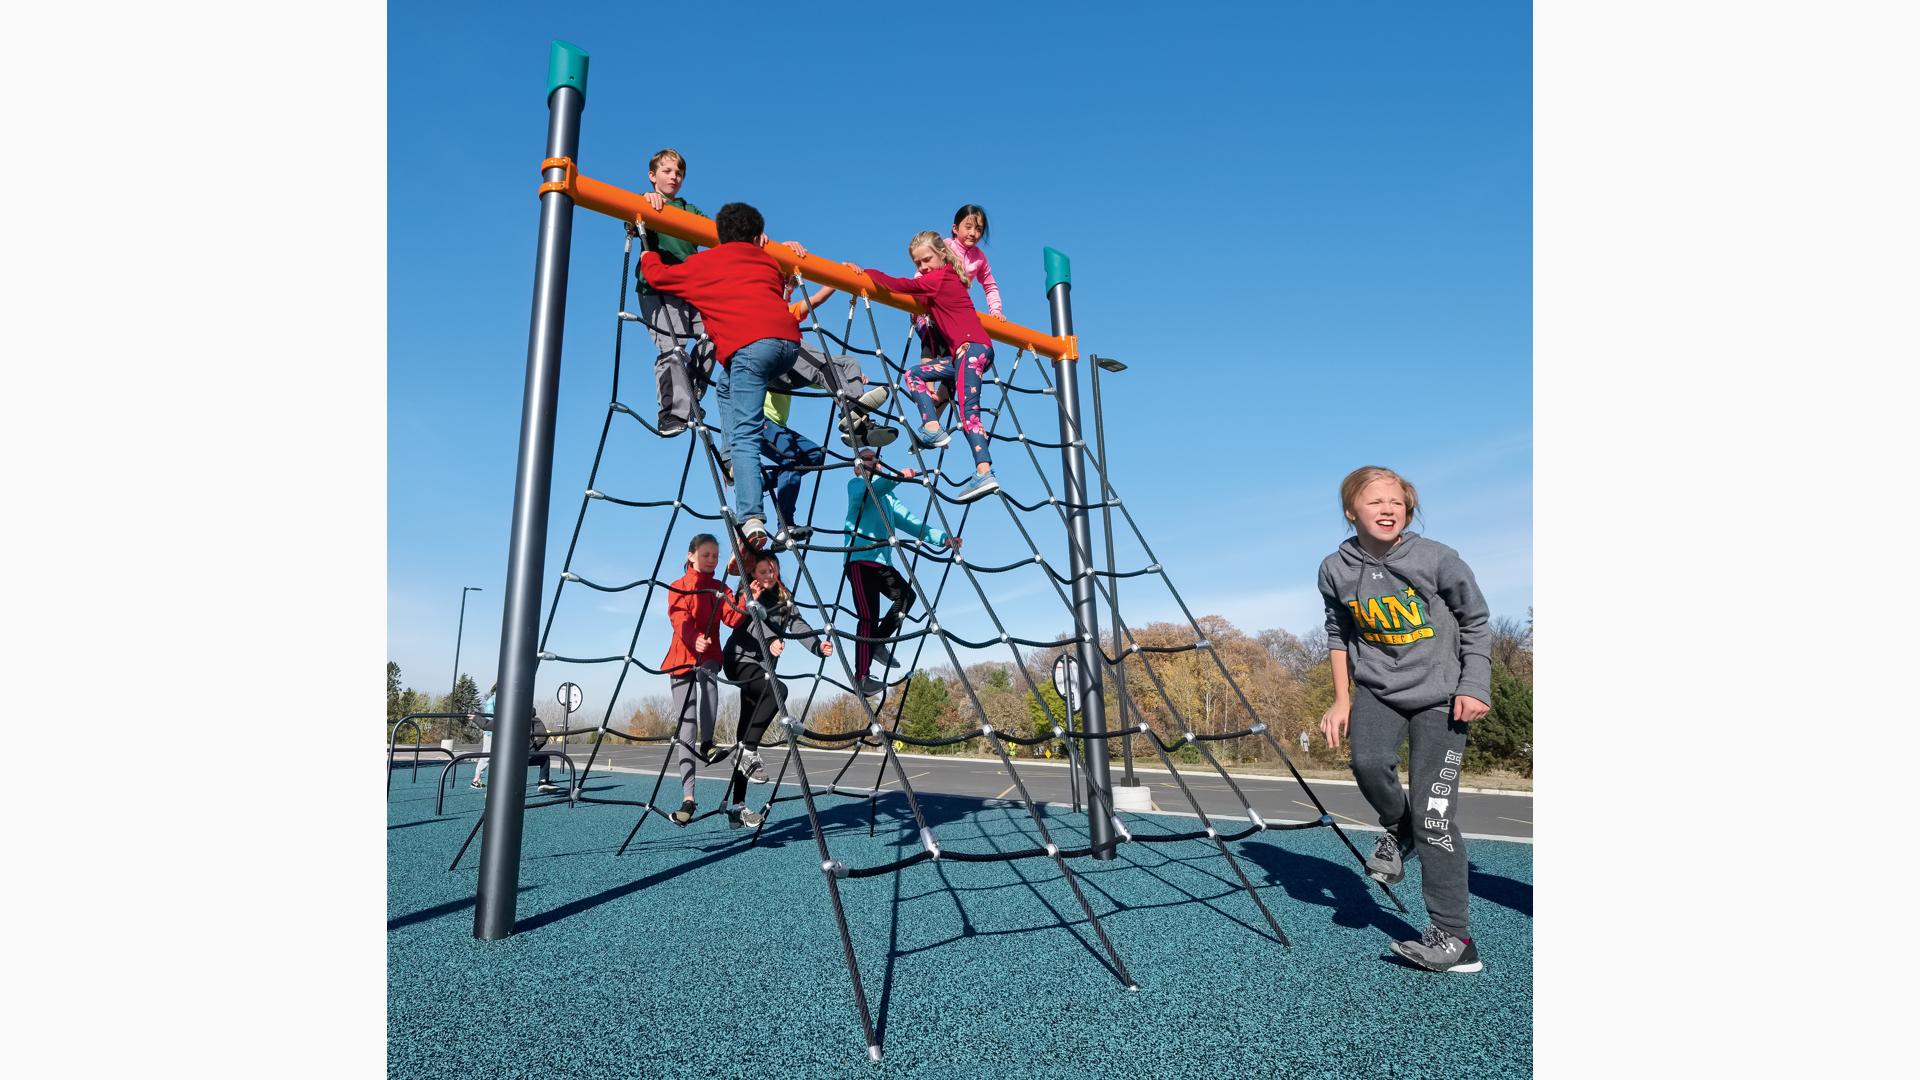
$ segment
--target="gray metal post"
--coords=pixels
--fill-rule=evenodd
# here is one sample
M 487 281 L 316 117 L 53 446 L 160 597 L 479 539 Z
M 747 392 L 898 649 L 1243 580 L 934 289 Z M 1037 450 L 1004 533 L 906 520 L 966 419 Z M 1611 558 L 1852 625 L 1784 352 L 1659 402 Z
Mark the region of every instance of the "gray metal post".
M 533 299 L 503 617 L 491 771 L 494 779 L 487 789 L 473 933 L 476 938 L 495 941 L 512 935 L 515 923 L 530 720 L 532 715 L 554 437 L 574 203 L 566 193 L 551 191 L 541 194 Z M 580 118 L 585 102 L 588 56 L 572 44 L 556 40 L 550 49 L 548 158 L 576 158 Z M 555 167 L 542 173 L 545 182 L 564 180 L 564 170 Z
M 1084 441 L 1073 434 L 1080 431 L 1075 360 L 1056 360 L 1056 395 L 1060 421 L 1065 497 L 1069 502 L 1068 518 L 1075 629 L 1080 638 L 1076 651 L 1083 671 L 1084 698 L 1080 710 L 1083 730 L 1092 735 L 1106 733 L 1097 611 L 1097 594 L 1091 576 L 1091 541 L 1086 509 Z M 1070 263 L 1066 255 L 1048 247 L 1044 253 L 1052 333 L 1063 338 L 1073 334 L 1070 299 Z M 1088 740 L 1086 781 L 1091 805 L 1113 805 L 1107 753 L 1103 740 Z M 1099 850 L 1113 841 L 1112 824 L 1107 813 L 1091 812 L 1089 816 L 1090 842 L 1096 850 L 1095 859 L 1113 860 L 1113 849 Z M 1098 800 L 1091 798 L 1095 789 L 1100 793 Z
M 1102 474 L 1101 495 L 1107 567 L 1110 572 L 1116 570 L 1111 511 L 1112 492 L 1110 481 L 1112 468 L 1104 441 L 1104 428 L 1100 389 L 1100 373 L 1109 361 L 1092 355 L 1090 373 L 1096 417 L 1096 441 L 1098 458 Z M 1118 586 L 1119 578 L 1115 575 L 1107 581 L 1111 610 L 1110 625 L 1115 629 L 1115 672 L 1121 686 L 1117 698 L 1123 730 L 1134 727 L 1129 715 L 1129 696 L 1125 691 L 1124 662 L 1126 656 L 1119 639 Z M 1131 744 L 1132 735 L 1130 731 L 1122 740 L 1123 756 L 1123 787 L 1138 787 L 1138 781 L 1134 774 L 1134 759 Z
M 465 599 L 469 591 L 484 591 L 479 587 L 462 587 L 460 612 L 457 624 L 456 647 L 453 678 L 448 701 L 448 711 L 452 711 L 452 699 L 457 687 L 460 670 L 459 661 L 463 636 Z M 447 723 L 445 747 L 450 750 L 453 742 L 454 721 L 450 720 Z

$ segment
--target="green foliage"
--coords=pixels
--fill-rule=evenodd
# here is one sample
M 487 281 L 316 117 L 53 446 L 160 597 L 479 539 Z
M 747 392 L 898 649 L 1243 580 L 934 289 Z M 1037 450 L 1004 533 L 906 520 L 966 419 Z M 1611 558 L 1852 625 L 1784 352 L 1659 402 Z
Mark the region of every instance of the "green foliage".
M 1493 700 L 1489 714 L 1471 725 L 1465 766 L 1471 770 L 1498 767 L 1513 768 L 1531 776 L 1532 712 L 1532 685 L 1496 657 L 1492 670 Z
M 401 709 L 402 696 L 401 689 L 401 670 L 397 662 L 387 661 L 387 684 L 386 689 L 387 723 L 389 728 L 405 714 Z
M 943 678 L 915 673 L 909 683 L 899 729 L 902 733 L 916 738 L 933 739 L 942 737 L 948 733 L 943 730 L 943 722 L 951 704 L 949 691 Z M 952 748 L 924 748 L 921 752 L 951 752 Z
M 1040 695 L 1037 699 L 1031 692 L 1027 695 L 1026 702 L 1032 729 L 1028 734 L 1035 736 L 1050 735 L 1056 725 L 1064 726 L 1067 719 L 1065 702 L 1049 682 L 1040 684 Z M 1052 720 L 1048 716 L 1047 709 L 1052 709 Z
M 1012 686 L 1011 670 L 1004 667 L 996 667 L 987 674 L 985 685 L 988 689 L 998 691 L 1010 690 Z
M 444 711 L 453 712 L 477 711 L 483 702 L 475 681 L 469 675 L 461 674 L 458 679 Z

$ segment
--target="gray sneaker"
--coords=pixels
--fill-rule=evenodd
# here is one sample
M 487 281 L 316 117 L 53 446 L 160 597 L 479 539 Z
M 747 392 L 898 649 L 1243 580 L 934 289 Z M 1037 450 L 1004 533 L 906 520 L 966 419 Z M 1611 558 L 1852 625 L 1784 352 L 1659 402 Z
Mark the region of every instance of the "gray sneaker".
M 758 784 L 769 783 L 771 778 L 759 754 L 751 753 L 746 756 L 745 766 L 743 771 L 750 782 Z
M 761 814 L 748 807 L 741 807 L 737 809 L 730 808 L 727 812 L 728 824 L 730 828 L 754 828 L 759 826 L 764 818 Z
M 883 385 L 868 390 L 858 398 L 858 404 L 863 408 L 869 410 L 876 409 L 885 404 L 889 396 L 889 389 Z
M 1404 844 L 1392 833 L 1382 833 L 1372 856 L 1366 860 L 1365 865 L 1368 876 L 1386 885 L 1398 884 L 1405 878 L 1404 862 L 1414 851 L 1413 846 Z
M 1430 925 L 1418 941 L 1394 942 L 1390 947 L 1398 956 L 1430 971 L 1467 973 L 1480 972 L 1483 967 L 1472 940 L 1459 937 Z

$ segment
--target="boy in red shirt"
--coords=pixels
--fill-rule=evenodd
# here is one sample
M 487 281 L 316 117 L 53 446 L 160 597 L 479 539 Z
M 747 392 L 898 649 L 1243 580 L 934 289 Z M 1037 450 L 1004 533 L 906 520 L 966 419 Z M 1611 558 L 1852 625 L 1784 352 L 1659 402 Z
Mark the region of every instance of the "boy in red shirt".
M 791 371 L 800 352 L 800 330 L 785 301 L 785 276 L 777 262 L 763 250 L 765 220 L 756 209 L 746 203 L 728 203 L 714 217 L 719 246 L 693 254 L 677 265 L 667 265 L 652 251 L 642 253 L 641 270 L 652 289 L 682 298 L 699 310 L 721 366 L 714 382 L 724 430 L 734 463 L 754 462 L 758 457 L 763 406 L 769 382 Z M 767 544 L 761 470 L 748 466 L 733 469 L 734 516 L 748 545 L 759 549 Z

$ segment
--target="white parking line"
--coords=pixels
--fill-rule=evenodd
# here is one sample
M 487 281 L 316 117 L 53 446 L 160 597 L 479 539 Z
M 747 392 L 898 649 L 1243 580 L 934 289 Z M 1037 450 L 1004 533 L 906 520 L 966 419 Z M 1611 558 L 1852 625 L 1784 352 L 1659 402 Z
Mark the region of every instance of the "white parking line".
M 1365 825 L 1366 823 L 1337 812 L 1337 811 L 1328 810 L 1327 812 L 1333 816 L 1341 818 L 1350 823 L 1357 825 Z M 1311 804 L 1297 800 L 1294 800 L 1295 805 L 1301 806 L 1310 809 L 1318 809 Z

